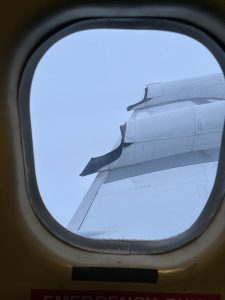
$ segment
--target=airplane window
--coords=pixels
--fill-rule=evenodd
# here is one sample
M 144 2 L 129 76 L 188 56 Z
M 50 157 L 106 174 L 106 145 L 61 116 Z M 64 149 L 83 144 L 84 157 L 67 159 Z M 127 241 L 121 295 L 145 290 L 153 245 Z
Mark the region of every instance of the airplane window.
M 33 77 L 30 98 L 30 110 L 36 178 L 41 197 L 51 215 L 68 230 L 82 236 L 97 239 L 128 240 L 158 240 L 178 235 L 188 229 L 198 218 L 206 204 L 213 186 L 216 174 L 225 114 L 225 80 L 218 62 L 207 48 L 197 41 L 185 35 L 167 31 L 151 30 L 104 29 L 93 29 L 73 33 L 63 38 L 52 46 L 39 61 Z

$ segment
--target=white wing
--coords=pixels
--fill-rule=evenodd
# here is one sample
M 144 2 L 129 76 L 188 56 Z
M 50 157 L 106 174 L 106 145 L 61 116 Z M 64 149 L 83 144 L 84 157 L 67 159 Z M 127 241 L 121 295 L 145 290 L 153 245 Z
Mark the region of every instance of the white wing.
M 132 116 L 121 128 L 121 143 L 110 152 L 100 157 L 92 158 L 82 172 L 81 177 L 98 172 L 97 176 L 71 221 L 68 227 L 71 231 L 85 235 L 94 236 L 98 238 L 117 239 L 153 239 L 166 238 L 182 232 L 191 226 L 200 214 L 210 194 L 215 178 L 225 114 L 225 87 L 223 78 L 219 75 L 212 75 L 197 80 L 191 79 L 151 86 L 153 98 L 149 98 L 149 87 L 145 91 L 145 99 L 127 108 L 134 111 Z

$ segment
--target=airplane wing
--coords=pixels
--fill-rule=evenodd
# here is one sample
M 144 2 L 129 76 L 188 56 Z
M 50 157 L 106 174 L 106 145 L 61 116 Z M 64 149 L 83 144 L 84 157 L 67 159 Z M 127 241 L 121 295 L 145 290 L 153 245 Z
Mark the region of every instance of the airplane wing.
M 180 101 L 178 102 L 186 101 L 189 99 L 194 99 L 197 101 L 204 99 L 224 99 L 224 77 L 222 73 L 220 74 L 216 74 L 193 78 L 184 79 L 171 82 L 157 83 L 150 84 L 146 86 L 144 98 L 140 101 L 127 107 L 127 111 L 150 107 L 152 106 L 175 102 Z
M 182 232 L 191 226 L 200 214 L 207 201 L 213 185 L 217 168 L 217 161 L 202 163 L 147 173 L 130 177 L 122 178 L 114 180 L 110 171 L 99 172 L 82 202 L 69 224 L 68 229 L 80 235 L 91 238 L 121 240 L 125 239 L 138 240 L 153 240 L 167 238 L 173 236 Z
M 200 80 L 195 93 L 196 97 L 186 99 L 194 80 L 188 80 L 181 82 L 162 84 L 161 88 L 167 86 L 167 90 L 171 92 L 172 96 L 168 93 L 167 98 L 160 96 L 160 90 L 159 86 L 153 90 L 153 99 L 149 98 L 149 86 L 145 90 L 145 95 L 142 101 L 129 107 L 128 110 L 133 110 L 132 117 L 121 127 L 121 142 L 117 147 L 107 154 L 91 159 L 80 175 L 85 176 L 91 174 L 98 173 L 94 181 L 69 224 L 68 229 L 79 234 L 86 236 L 85 232 L 97 238 L 116 239 L 153 239 L 166 238 L 184 231 L 192 225 L 201 212 L 210 194 L 215 178 L 224 122 L 225 102 L 220 88 L 218 88 L 214 98 L 212 90 L 208 88 L 209 82 L 208 77 Z M 150 228 L 164 229 L 162 236 L 154 236 L 154 231 L 149 237 Z M 220 78 L 214 76 L 212 82 L 220 87 L 223 83 Z M 179 95 L 175 97 L 175 86 L 178 87 Z M 177 101 L 179 96 L 182 101 Z M 185 213 L 188 217 L 185 221 Z M 161 209 L 166 206 L 166 210 Z
M 182 106 L 176 105 L 165 110 L 151 111 L 142 110 L 134 113 L 125 125 L 121 126 L 121 140 L 120 145 L 107 154 L 91 159 L 83 170 L 80 175 L 84 176 L 98 172 L 109 170 L 110 174 L 117 174 L 118 178 L 125 176 L 133 176 L 165 169 L 206 162 L 217 160 L 219 151 L 220 144 L 224 121 L 225 101 L 220 101 L 215 102 L 211 101 L 196 104 L 193 102 L 188 101 L 187 106 Z M 116 178 L 115 175 L 110 176 Z
M 107 183 L 123 179 L 145 174 L 176 168 L 183 167 L 191 165 L 200 164 L 218 161 L 219 153 L 219 148 L 215 149 L 203 150 L 174 155 L 167 157 L 152 160 L 144 162 L 137 164 L 125 166 L 118 168 L 113 169 L 109 171 L 105 183 Z

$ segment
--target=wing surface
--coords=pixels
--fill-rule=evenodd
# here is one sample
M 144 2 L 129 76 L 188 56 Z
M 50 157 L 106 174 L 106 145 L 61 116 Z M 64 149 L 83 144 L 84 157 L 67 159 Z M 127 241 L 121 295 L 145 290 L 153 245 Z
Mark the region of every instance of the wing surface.
M 225 86 L 223 77 L 220 73 L 200 78 L 195 78 L 173 82 L 149 85 L 145 88 L 144 99 L 128 107 L 133 112 L 129 120 L 121 127 L 121 143 L 110 152 L 99 157 L 91 158 L 80 175 L 85 176 L 90 174 L 97 173 L 96 177 L 70 222 L 68 226 L 69 230 L 84 236 L 107 239 L 133 239 L 144 240 L 166 238 L 184 231 L 192 225 L 199 215 L 208 199 L 214 183 L 219 155 L 225 112 Z
M 83 201 L 81 207 L 71 221 L 69 229 L 72 231 L 82 235 L 99 239 L 111 239 L 122 240 L 126 239 L 147 240 L 153 240 L 163 238 L 167 238 L 182 232 L 191 226 L 200 214 L 208 199 L 215 177 L 217 166 L 217 161 L 191 165 L 143 174 L 114 181 L 107 182 L 103 180 L 99 188 L 97 193 L 93 193 L 91 199 L 87 197 Z M 82 206 L 88 201 L 89 209 L 82 213 Z M 79 227 L 75 226 L 79 219 Z

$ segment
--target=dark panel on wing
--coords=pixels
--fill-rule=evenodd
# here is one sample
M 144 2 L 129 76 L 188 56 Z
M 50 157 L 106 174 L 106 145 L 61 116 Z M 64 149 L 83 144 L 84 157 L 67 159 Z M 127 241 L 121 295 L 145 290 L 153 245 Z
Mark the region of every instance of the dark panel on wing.
M 127 111 L 130 111 L 134 109 L 141 104 L 142 104 L 148 101 L 149 100 L 153 99 L 151 98 L 147 98 L 148 90 L 148 85 L 145 89 L 145 91 L 144 98 L 140 101 L 134 104 L 127 107 Z
M 120 126 L 121 133 L 122 139 L 121 137 L 121 142 L 119 146 L 113 150 L 106 154 L 98 157 L 92 158 L 90 160 L 84 169 L 81 173 L 80 176 L 84 176 L 98 172 L 100 168 L 104 167 L 104 166 L 109 164 L 113 162 L 121 156 L 123 147 L 124 147 L 124 140 L 126 128 L 126 125 L 121 125 L 123 126 Z

